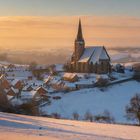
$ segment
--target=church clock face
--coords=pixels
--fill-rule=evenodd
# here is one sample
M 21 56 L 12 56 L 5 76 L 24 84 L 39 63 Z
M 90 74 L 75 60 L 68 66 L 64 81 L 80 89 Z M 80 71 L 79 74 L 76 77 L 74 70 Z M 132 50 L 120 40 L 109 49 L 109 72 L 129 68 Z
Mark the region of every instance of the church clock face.
M 80 46 L 84 44 L 81 40 L 80 42 L 77 43 L 80 45 Z

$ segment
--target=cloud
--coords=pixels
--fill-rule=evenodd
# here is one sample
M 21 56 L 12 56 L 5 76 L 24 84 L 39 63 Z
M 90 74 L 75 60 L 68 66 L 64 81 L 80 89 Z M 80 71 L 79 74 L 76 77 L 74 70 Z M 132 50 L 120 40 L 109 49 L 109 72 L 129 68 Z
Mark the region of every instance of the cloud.
M 18 17 L 20 16 L 16 17 L 0 17 L 0 42 L 1 46 L 14 47 L 20 47 L 25 48 L 23 47 L 30 46 L 31 49 L 35 46 L 48 47 L 46 48 L 53 47 L 58 47 L 73 46 L 73 42 L 75 38 L 77 31 L 78 17 L 74 16 L 56 17 L 46 16 L 48 17 L 36 16 L 26 16 Z M 83 30 L 87 45 L 105 45 L 110 47 L 113 46 L 139 46 L 140 44 L 140 18 L 128 17 L 102 17 L 86 16 L 82 16 L 81 18 L 82 20 Z

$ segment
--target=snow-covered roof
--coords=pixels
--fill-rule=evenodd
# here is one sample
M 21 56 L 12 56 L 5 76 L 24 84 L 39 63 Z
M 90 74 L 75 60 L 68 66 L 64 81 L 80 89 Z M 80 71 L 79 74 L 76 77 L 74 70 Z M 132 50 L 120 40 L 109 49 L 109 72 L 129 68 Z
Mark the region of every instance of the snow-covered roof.
M 11 83 L 13 86 L 19 81 L 21 80 L 17 79 L 14 79 Z
M 89 61 L 90 64 L 92 62 L 94 64 L 99 62 L 99 60 L 109 60 L 109 57 L 104 47 L 100 46 L 97 47 L 95 46 L 91 47 L 89 47 L 85 48 L 84 52 L 79 61 L 77 62 L 85 62 Z
M 70 78 L 71 79 L 75 77 L 76 76 L 78 75 L 75 73 L 64 73 L 63 78 Z
M 90 58 L 94 51 L 94 47 L 87 47 L 89 48 L 85 48 L 83 55 L 81 57 L 78 62 L 87 62 Z
M 104 48 L 102 47 L 95 47 L 94 50 L 93 54 L 90 60 L 90 64 L 92 62 L 94 65 L 97 61 L 98 64 L 99 60 L 108 60 L 109 58 Z
M 65 83 L 64 87 L 76 88 L 76 85 L 73 83 Z
M 46 90 L 44 87 L 40 86 L 36 88 L 35 91 L 37 91 L 41 89 Z
M 6 78 L 4 74 L 0 76 L 0 81 L 6 80 Z
M 28 92 L 22 91 L 21 94 L 21 99 L 29 99 L 33 98 L 36 93 L 36 91 L 32 91 Z
M 10 88 L 16 93 L 20 92 L 19 91 L 19 90 L 12 87 Z

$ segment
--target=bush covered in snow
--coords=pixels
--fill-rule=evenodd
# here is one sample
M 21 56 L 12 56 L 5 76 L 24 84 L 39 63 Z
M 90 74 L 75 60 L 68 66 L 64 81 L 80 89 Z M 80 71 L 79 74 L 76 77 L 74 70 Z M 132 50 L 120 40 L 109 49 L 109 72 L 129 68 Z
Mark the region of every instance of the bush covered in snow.
M 88 121 L 93 122 L 93 116 L 91 112 L 89 111 L 87 111 L 84 116 L 85 121 L 86 120 L 90 120 Z
M 139 122 L 139 126 L 140 124 L 140 94 L 137 94 L 131 98 L 130 103 L 130 104 L 126 106 L 126 116 L 128 120 L 135 120 Z
M 107 111 L 105 111 L 101 114 L 94 116 L 94 121 L 104 123 L 114 123 L 115 121 L 115 119 L 111 116 L 110 112 L 106 110 Z
M 78 120 L 80 116 L 78 113 L 79 112 L 73 112 L 73 114 L 72 115 L 74 120 Z

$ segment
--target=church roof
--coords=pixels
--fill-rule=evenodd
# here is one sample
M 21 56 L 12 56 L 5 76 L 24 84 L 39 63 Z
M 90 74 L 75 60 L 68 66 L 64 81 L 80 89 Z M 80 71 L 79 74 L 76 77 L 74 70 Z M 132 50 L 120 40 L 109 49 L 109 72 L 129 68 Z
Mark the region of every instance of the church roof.
M 107 53 L 105 48 L 101 46 L 92 46 L 85 48 L 83 55 L 81 57 L 78 62 L 88 62 L 88 60 L 90 64 L 92 62 L 94 64 L 99 62 L 99 60 L 110 60 L 109 55 Z

